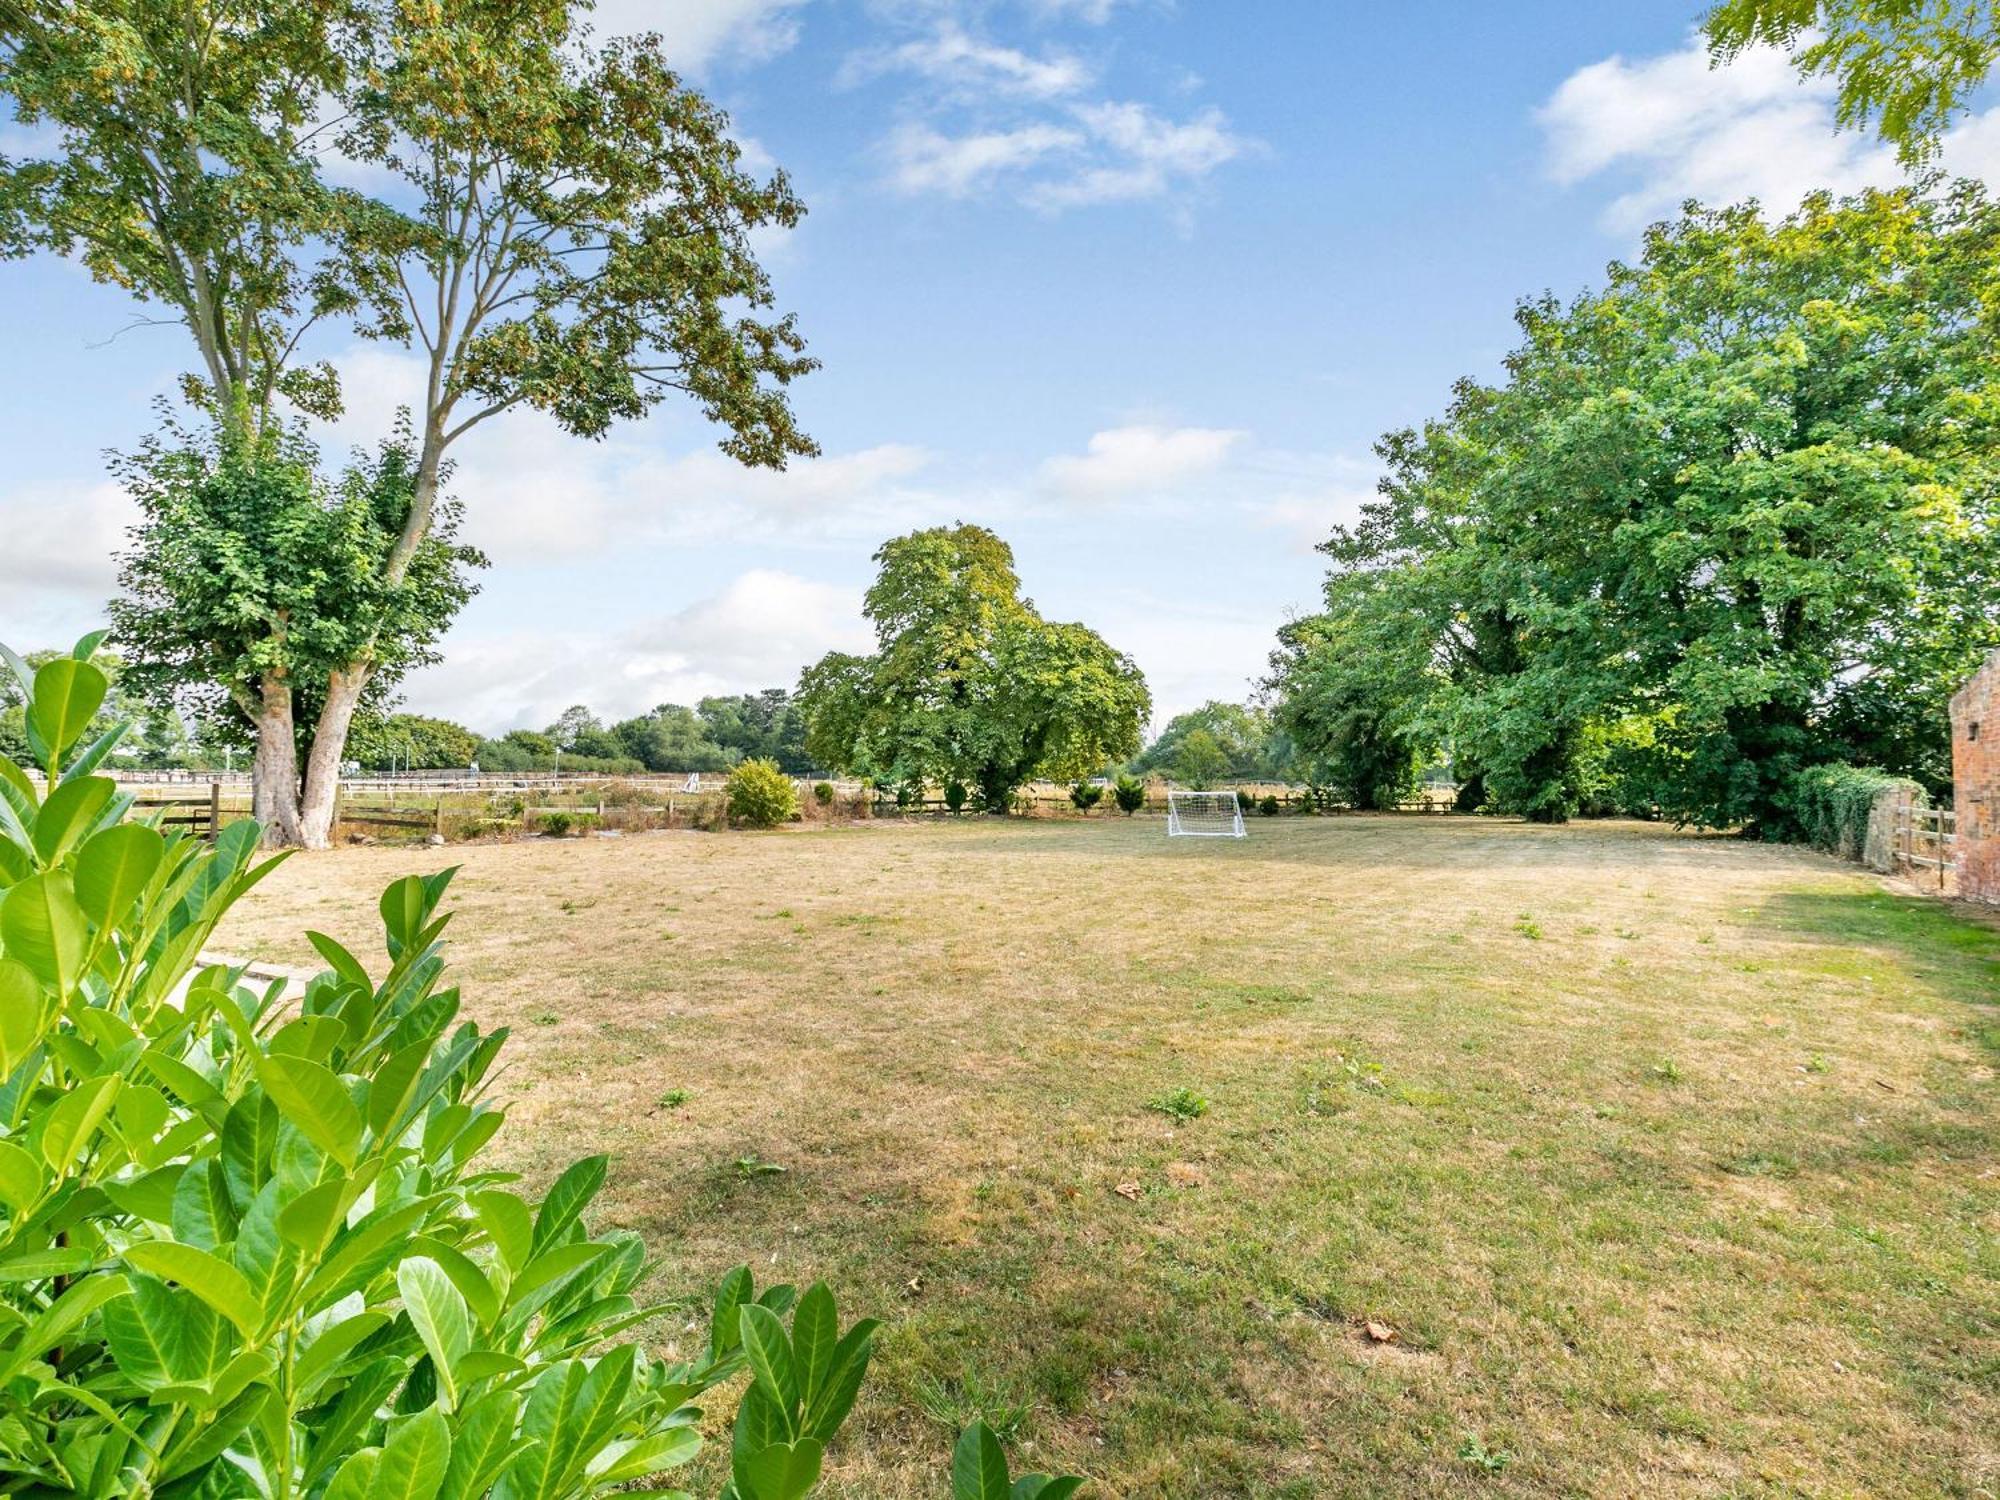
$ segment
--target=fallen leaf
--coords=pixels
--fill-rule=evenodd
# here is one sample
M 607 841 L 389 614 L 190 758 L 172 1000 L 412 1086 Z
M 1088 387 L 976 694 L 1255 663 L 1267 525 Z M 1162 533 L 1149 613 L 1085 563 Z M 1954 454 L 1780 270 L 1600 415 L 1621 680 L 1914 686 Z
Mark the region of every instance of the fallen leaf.
M 1364 1330 L 1371 1341 L 1378 1343 L 1394 1343 L 1398 1337 L 1397 1332 L 1390 1326 L 1375 1320 L 1364 1320 Z
M 1142 1195 L 1142 1188 L 1137 1182 L 1125 1182 L 1117 1185 L 1114 1190 L 1117 1194 L 1129 1200 L 1138 1200 Z

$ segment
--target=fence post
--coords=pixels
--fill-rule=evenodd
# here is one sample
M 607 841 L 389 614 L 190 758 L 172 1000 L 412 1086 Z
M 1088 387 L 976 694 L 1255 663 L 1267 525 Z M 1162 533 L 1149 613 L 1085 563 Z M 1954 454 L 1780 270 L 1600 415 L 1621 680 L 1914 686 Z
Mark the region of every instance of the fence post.
M 442 792 L 437 796 L 434 819 L 434 833 L 441 840 L 443 836 L 443 830 L 444 794 Z
M 219 837 L 221 813 L 221 787 L 219 782 L 211 781 L 210 786 L 209 819 L 209 838 L 212 843 Z

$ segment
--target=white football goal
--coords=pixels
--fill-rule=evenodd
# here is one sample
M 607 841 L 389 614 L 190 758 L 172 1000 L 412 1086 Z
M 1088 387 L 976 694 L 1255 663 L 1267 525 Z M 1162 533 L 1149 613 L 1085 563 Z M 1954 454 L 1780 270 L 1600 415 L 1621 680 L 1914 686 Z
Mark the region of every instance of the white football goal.
M 1168 836 L 1245 837 L 1246 831 L 1237 794 L 1233 791 L 1198 791 L 1169 789 Z

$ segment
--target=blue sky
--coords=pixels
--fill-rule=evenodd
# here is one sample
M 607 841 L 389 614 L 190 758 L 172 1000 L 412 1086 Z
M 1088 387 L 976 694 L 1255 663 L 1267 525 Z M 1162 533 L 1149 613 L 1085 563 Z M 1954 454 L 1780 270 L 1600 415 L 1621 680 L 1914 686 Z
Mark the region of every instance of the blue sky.
M 671 411 L 588 444 L 531 415 L 492 422 L 458 454 L 467 533 L 495 564 L 446 643 L 447 661 L 408 683 L 407 704 L 494 730 L 544 722 L 579 699 L 611 714 L 792 681 L 822 651 L 866 644 L 858 607 L 875 546 L 900 530 L 959 519 L 991 525 L 1014 545 L 1027 591 L 1051 617 L 1084 620 L 1141 662 L 1163 717 L 1211 697 L 1242 698 L 1260 673 L 1278 622 L 1313 605 L 1322 568 L 1311 546 L 1371 491 L 1375 436 L 1440 410 L 1454 378 L 1494 373 L 1518 296 L 1583 288 L 1683 196 L 1790 206 L 1806 188 L 1895 181 L 1895 163 L 1871 138 L 1834 131 L 1828 97 L 1767 55 L 1712 72 L 1692 39 L 1696 4 L 1274 0 L 605 0 L 599 30 L 661 29 L 684 67 L 728 109 L 753 161 L 783 163 L 812 211 L 802 228 L 765 246 L 777 285 L 826 367 L 797 388 L 799 411 L 826 454 L 779 476 L 737 471 L 687 412 Z M 70 264 L 0 264 L 10 355 L 0 362 L 0 640 L 24 647 L 68 639 L 99 619 L 126 510 L 101 453 L 136 440 L 188 355 L 179 329 L 127 328 L 136 310 Z M 395 351 L 337 345 L 350 410 L 328 437 L 336 447 L 373 438 L 415 389 L 414 365 Z M 1947 146 L 1949 165 L 1982 176 L 2000 165 L 2000 110 L 1970 119 Z

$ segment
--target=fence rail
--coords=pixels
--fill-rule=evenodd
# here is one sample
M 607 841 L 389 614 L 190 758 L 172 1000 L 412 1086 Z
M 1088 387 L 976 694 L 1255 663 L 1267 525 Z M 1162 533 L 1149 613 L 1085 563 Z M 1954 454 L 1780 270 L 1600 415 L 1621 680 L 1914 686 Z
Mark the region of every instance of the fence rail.
M 1957 837 L 1955 811 L 1942 807 L 1921 807 L 1902 802 L 1897 809 L 1894 847 L 1898 863 L 1908 868 L 1914 880 L 1918 870 L 1935 871 L 1938 890 L 1943 891 L 1954 868 Z

